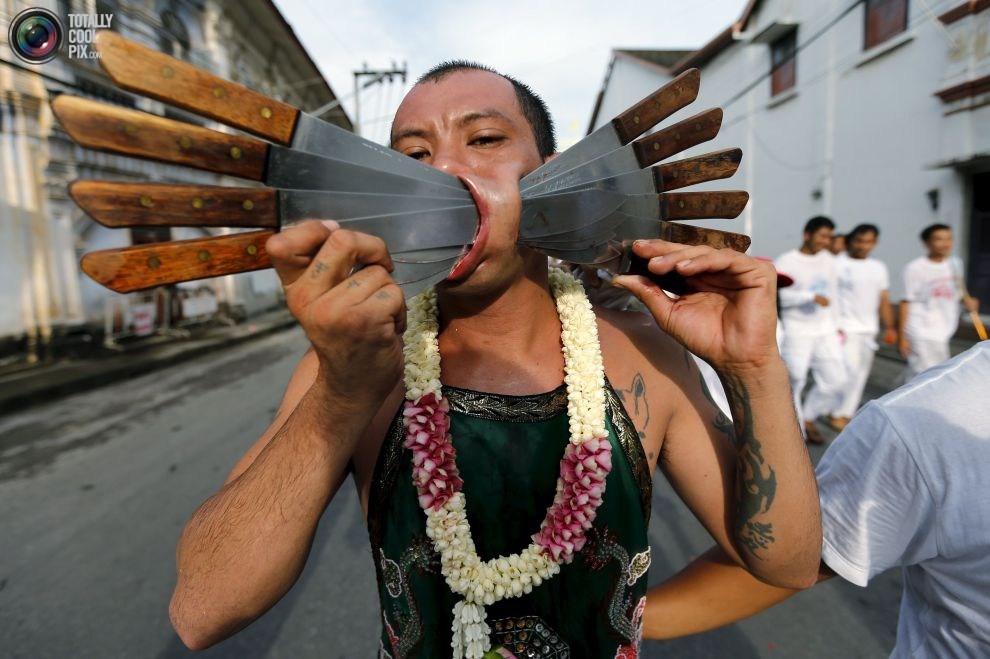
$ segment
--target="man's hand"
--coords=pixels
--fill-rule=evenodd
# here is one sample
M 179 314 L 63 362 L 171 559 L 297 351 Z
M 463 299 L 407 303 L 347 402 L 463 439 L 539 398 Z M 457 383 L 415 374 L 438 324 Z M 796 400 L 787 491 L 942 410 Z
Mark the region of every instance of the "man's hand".
M 902 358 L 907 359 L 910 353 L 910 342 L 906 336 L 903 332 L 899 335 L 898 344 L 898 349 L 899 353 Z
M 746 369 L 751 366 L 761 367 L 777 354 L 775 331 L 776 317 L 775 303 L 776 273 L 772 265 L 728 249 L 717 250 L 706 246 L 687 246 L 660 240 L 636 241 L 633 247 L 634 253 L 649 260 L 648 268 L 652 273 L 660 275 L 675 272 L 685 277 L 692 291 L 676 299 L 671 298 L 656 285 L 644 277 L 624 275 L 614 279 L 613 283 L 628 289 L 648 307 L 661 328 L 685 346 L 688 350 L 709 362 L 717 369 Z
M 371 414 L 394 386 L 402 371 L 401 335 L 405 328 L 405 305 L 402 291 L 388 273 L 395 268 L 381 238 L 340 229 L 335 222 L 311 221 L 286 230 L 269 239 L 266 248 L 284 287 L 288 307 L 304 329 L 319 359 L 318 381 L 328 388 L 337 404 L 360 414 Z M 358 265 L 366 266 L 354 272 Z
M 820 306 L 825 307 L 829 306 L 830 302 L 828 298 L 817 293 L 814 298 L 814 302 Z

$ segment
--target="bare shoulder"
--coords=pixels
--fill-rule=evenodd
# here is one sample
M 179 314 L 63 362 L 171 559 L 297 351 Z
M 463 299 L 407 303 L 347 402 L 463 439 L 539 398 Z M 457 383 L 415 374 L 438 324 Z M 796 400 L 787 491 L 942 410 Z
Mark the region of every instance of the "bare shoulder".
M 635 425 L 652 468 L 655 467 L 673 411 L 685 399 L 684 384 L 693 380 L 691 374 L 694 364 L 689 354 L 680 344 L 660 329 L 650 314 L 595 308 L 606 375 Z

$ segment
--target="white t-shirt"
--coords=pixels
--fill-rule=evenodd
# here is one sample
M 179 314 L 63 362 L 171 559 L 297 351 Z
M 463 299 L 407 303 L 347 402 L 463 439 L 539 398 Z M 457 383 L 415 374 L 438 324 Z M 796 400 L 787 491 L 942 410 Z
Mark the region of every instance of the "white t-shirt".
M 859 259 L 853 258 L 842 252 L 836 259 L 836 265 L 838 286 L 837 313 L 838 328 L 846 332 L 875 334 L 879 327 L 879 306 L 881 293 L 889 289 L 889 276 L 886 264 L 873 258 Z
M 903 590 L 896 644 L 891 657 L 990 657 L 990 486 L 990 406 L 986 399 L 986 374 L 990 372 L 990 342 L 982 342 L 955 358 L 928 371 L 905 386 L 864 407 L 830 447 L 816 469 L 821 497 L 824 536 L 823 559 L 837 574 L 862 587 L 873 577 L 891 567 L 903 566 Z
M 777 270 L 790 276 L 794 281 L 793 285 L 778 290 L 781 309 L 780 313 L 785 335 L 792 336 L 818 336 L 835 332 L 835 308 L 837 293 L 837 282 L 834 256 L 825 249 L 814 255 L 805 254 L 797 250 L 791 250 L 778 257 L 773 263 Z M 826 308 L 814 302 L 815 295 L 821 295 L 829 299 L 830 305 Z
M 962 271 L 960 262 L 952 257 L 936 263 L 924 256 L 913 260 L 906 265 L 903 272 L 905 298 L 910 304 L 905 332 L 910 337 L 943 341 L 952 337 L 958 326 L 960 314 L 959 302 L 961 295 L 957 280 Z

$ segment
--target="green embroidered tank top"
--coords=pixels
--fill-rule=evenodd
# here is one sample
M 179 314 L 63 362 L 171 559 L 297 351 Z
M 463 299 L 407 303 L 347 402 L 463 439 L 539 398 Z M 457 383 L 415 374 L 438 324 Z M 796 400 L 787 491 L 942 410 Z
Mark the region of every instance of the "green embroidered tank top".
M 617 658 L 637 656 L 650 556 L 647 535 L 652 487 L 648 465 L 637 433 L 612 386 L 606 382 L 607 424 L 613 455 L 613 467 L 607 478 L 605 494 L 584 548 L 560 573 L 521 597 L 506 599 L 485 608 L 493 642 L 521 657 Z M 481 560 L 520 551 L 530 543 L 554 497 L 560 461 L 569 438 L 566 389 L 563 385 L 552 392 L 528 396 L 497 395 L 444 386 L 443 392 L 450 404 L 451 431 L 467 504 L 467 516 Z M 369 504 L 368 521 L 383 618 L 380 657 L 451 657 L 452 608 L 459 598 L 452 593 L 441 575 L 439 557 L 425 533 L 425 518 L 412 483 L 410 452 L 402 447 L 404 435 L 400 408 L 390 427 L 377 462 Z

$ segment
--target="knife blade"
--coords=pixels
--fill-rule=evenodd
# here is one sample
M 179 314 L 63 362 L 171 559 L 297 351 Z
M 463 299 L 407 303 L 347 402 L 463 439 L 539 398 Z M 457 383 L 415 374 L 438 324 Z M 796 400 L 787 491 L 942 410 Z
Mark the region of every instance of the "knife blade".
M 471 204 L 473 200 L 466 188 L 458 191 L 430 181 L 395 174 L 341 160 L 269 144 L 246 136 L 227 134 L 142 112 L 108 105 L 62 93 L 50 102 L 53 112 L 74 141 L 85 147 L 117 154 L 171 163 L 264 183 L 270 187 L 380 193 L 447 197 Z
M 681 74 L 627 110 L 574 145 L 523 178 L 520 183 L 520 190 L 525 193 L 549 180 L 623 146 L 678 110 L 693 102 L 697 96 L 700 84 L 700 72 L 696 69 L 691 69 Z
M 527 196 L 531 196 L 560 191 L 594 181 L 617 176 L 649 167 L 675 154 L 714 138 L 720 129 L 723 114 L 721 108 L 713 108 L 693 116 L 580 165 L 555 177 L 546 180 L 525 190 Z M 649 192 L 648 187 L 638 192 Z
M 248 88 L 216 76 L 185 62 L 134 42 L 110 30 L 100 30 L 95 37 L 94 48 L 100 54 L 99 63 L 117 86 L 232 126 L 292 149 L 331 157 L 389 173 L 419 179 L 458 191 L 464 189 L 459 179 L 304 112 L 290 105 L 262 95 Z

